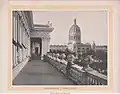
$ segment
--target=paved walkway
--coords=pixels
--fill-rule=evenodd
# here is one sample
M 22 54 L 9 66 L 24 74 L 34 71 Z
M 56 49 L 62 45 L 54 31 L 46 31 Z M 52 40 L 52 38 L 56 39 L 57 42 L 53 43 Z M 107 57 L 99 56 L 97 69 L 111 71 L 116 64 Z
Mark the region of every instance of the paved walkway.
M 18 75 L 14 80 L 13 83 L 15 85 L 73 85 L 74 83 L 70 80 L 67 78 L 55 68 L 53 66 L 46 62 L 44 62 L 40 60 L 32 60 L 31 62 L 27 63 L 27 64 Z

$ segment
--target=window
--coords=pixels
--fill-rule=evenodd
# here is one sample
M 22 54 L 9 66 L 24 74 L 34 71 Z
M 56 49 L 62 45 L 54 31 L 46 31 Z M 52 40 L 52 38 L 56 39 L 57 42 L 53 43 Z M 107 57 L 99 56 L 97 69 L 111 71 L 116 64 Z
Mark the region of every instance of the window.
M 85 48 L 88 50 L 89 50 L 89 48 Z

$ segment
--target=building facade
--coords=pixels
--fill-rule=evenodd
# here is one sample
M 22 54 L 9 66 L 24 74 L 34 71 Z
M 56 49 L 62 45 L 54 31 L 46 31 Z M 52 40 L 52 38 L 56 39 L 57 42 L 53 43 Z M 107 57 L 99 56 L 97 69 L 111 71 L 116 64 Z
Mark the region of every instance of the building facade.
M 12 28 L 12 51 L 13 55 L 12 56 L 13 60 L 12 58 L 13 62 L 12 66 L 13 68 L 13 80 L 22 68 L 22 66 L 24 66 L 28 61 L 31 55 L 30 54 L 30 35 L 32 24 L 32 19 L 28 19 L 33 17 L 30 16 L 32 16 L 31 12 L 15 11 L 13 11 L 12 14 L 12 25 L 13 23 Z
M 67 45 L 50 45 L 50 50 L 51 52 L 56 51 L 66 52 L 64 51 L 68 48 Z
M 41 60 L 43 56 L 48 52 L 49 52 L 50 47 L 49 49 L 50 38 L 50 34 L 53 30 L 54 29 L 51 25 L 47 24 L 48 25 L 35 25 L 34 24 L 33 29 L 30 35 L 31 37 L 31 53 L 32 57 L 37 56 L 41 58 Z
M 92 51 L 93 49 L 96 53 L 96 51 L 101 51 L 99 50 L 107 52 L 107 45 L 96 45 L 94 41 L 92 45 L 91 44 Z
M 49 33 L 52 32 L 53 29 L 51 25 L 47 24 L 48 25 L 34 25 L 33 22 L 33 16 L 31 11 L 12 11 L 12 58 L 13 62 L 12 64 L 13 70 L 12 75 L 13 73 L 13 79 L 15 78 L 22 69 L 28 62 L 33 55 L 40 57 L 41 57 L 49 51 L 49 44 L 50 38 Z
M 96 50 L 102 50 L 106 52 L 107 52 L 107 46 L 105 45 L 106 46 L 101 45 L 97 45 L 96 48 Z

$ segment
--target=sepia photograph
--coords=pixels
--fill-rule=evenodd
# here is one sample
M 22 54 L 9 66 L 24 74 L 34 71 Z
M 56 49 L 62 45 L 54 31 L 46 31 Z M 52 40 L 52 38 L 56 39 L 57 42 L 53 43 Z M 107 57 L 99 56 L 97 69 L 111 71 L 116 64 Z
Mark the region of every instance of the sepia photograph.
M 108 63 L 109 65 L 108 58 L 108 10 L 80 11 L 43 11 L 13 10 L 12 13 L 12 68 L 12 85 L 68 85 L 108 85 Z

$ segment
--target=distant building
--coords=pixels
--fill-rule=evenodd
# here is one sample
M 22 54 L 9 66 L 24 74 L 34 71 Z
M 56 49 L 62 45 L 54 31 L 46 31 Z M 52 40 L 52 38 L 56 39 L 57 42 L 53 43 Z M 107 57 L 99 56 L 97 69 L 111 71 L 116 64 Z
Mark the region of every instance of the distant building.
M 107 51 L 107 46 L 105 45 L 97 45 L 96 48 L 96 50 L 100 50 Z
M 91 48 L 91 45 L 89 44 L 83 44 L 82 43 L 74 45 L 77 47 L 74 49 L 77 54 L 81 54 L 82 56 L 83 53 L 87 53 Z
M 92 50 L 96 51 L 95 52 L 99 50 L 106 51 L 107 51 L 107 45 L 96 45 L 94 41 L 93 44 L 91 46 Z
M 82 54 L 86 52 L 91 49 L 91 45 L 89 43 L 83 44 L 81 41 L 81 32 L 80 28 L 76 23 L 76 19 L 74 19 L 74 23 L 70 28 L 69 33 L 69 37 L 68 48 L 77 54 Z
M 67 45 L 50 45 L 50 51 L 63 51 L 63 52 L 68 48 Z

